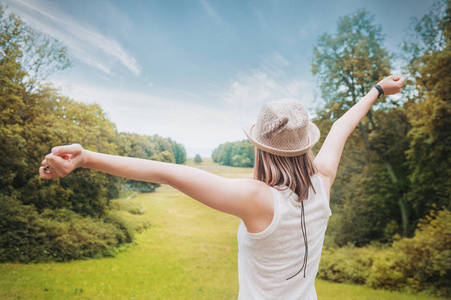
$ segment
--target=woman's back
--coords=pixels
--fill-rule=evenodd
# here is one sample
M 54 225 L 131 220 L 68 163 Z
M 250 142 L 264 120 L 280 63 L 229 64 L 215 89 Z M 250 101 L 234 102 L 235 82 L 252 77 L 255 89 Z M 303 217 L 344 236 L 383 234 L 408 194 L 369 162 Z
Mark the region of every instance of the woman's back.
M 238 231 L 238 244 L 239 250 L 238 261 L 240 288 L 239 299 L 316 299 L 316 294 L 314 286 L 314 281 L 317 273 L 327 222 L 331 214 L 329 203 L 323 181 L 318 174 L 311 177 L 315 194 L 312 188 L 309 193 L 309 198 L 303 201 L 304 209 L 304 214 L 302 214 L 302 204 L 298 201 L 298 196 L 289 189 L 280 190 L 272 188 L 274 200 L 274 216 L 272 222 L 264 231 L 257 233 L 249 233 L 242 221 Z M 302 224 L 305 220 L 306 231 L 305 240 L 302 230 Z M 304 269 L 300 272 L 303 265 L 306 258 L 307 266 L 304 279 Z M 304 254 L 308 250 L 308 257 Z M 306 239 L 308 248 L 305 247 Z

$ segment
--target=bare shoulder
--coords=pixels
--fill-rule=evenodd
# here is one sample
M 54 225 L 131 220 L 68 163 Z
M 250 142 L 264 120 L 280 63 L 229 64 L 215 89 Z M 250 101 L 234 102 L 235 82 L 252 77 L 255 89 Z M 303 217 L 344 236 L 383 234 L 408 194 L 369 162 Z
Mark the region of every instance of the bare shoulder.
M 236 184 L 237 184 L 251 201 L 256 200 L 264 200 L 268 198 L 272 198 L 272 192 L 269 186 L 265 183 L 261 181 L 253 179 L 235 179 Z
M 260 232 L 267 228 L 273 219 L 274 211 L 274 197 L 271 188 L 266 184 L 260 181 L 251 179 L 240 179 L 246 186 L 247 192 L 249 192 L 246 205 L 246 214 L 242 218 L 246 226 L 248 231 L 253 233 Z

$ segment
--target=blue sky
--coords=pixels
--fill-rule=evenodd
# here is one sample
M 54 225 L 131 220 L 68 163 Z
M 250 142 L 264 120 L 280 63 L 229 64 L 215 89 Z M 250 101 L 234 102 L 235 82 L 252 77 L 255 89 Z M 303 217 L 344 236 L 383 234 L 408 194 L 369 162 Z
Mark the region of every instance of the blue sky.
M 56 74 L 49 79 L 66 95 L 80 102 L 100 104 L 119 131 L 170 137 L 185 145 L 190 157 L 198 153 L 207 158 L 213 149 L 223 142 L 246 139 L 240 128 L 255 121 L 260 106 L 265 102 L 285 98 L 293 98 L 303 101 L 312 114 L 321 103 L 321 97 L 311 74 L 310 60 L 316 39 L 325 32 L 334 33 L 340 17 L 364 8 L 375 16 L 375 24 L 380 24 L 386 39 L 384 44 L 389 51 L 396 52 L 406 33 L 412 17 L 422 17 L 428 10 L 434 1 L 406 0 L 379 0 L 269 1 L 245 0 L 240 1 L 186 0 L 123 1 L 7 0 L 8 8 L 35 28 L 60 40 L 68 49 L 74 64 L 72 68 Z

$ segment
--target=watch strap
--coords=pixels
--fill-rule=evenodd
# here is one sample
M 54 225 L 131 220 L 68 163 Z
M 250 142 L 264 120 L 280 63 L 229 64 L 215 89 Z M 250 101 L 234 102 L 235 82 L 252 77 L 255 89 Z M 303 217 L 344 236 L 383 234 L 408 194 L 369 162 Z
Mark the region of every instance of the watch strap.
M 382 94 L 383 96 L 384 92 L 381 86 L 379 85 L 377 85 L 373 86 L 377 89 L 379 94 L 378 95 L 378 99 Z

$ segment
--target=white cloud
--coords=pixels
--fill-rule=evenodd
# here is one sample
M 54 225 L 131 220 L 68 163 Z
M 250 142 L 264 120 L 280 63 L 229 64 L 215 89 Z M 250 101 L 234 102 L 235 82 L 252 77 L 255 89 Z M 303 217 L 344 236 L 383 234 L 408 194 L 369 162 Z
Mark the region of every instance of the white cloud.
M 35 1 L 31 2 L 22 0 L 9 0 L 10 8 L 26 22 L 34 26 L 39 30 L 57 39 L 67 46 L 71 54 L 84 63 L 93 67 L 107 74 L 112 75 L 111 66 L 115 61 L 118 61 L 135 75 L 139 75 L 141 71 L 139 66 L 135 58 L 128 54 L 118 42 L 101 34 L 95 29 L 80 25 L 62 12 L 57 10 L 50 4 L 40 1 Z
M 246 73 L 241 71 L 231 80 L 229 86 L 225 91 L 221 91 L 221 96 L 224 102 L 231 106 L 240 106 L 244 107 L 285 98 L 293 98 L 302 101 L 307 107 L 311 106 L 314 100 L 315 90 L 315 86 L 311 81 L 300 78 L 290 78 L 286 79 L 285 72 L 285 68 L 291 65 L 280 53 L 276 52 L 268 56 L 261 56 L 262 63 L 259 68 Z
M 231 105 L 241 103 L 254 104 L 264 102 L 270 100 L 275 90 L 279 89 L 279 84 L 275 82 L 273 78 L 269 78 L 267 74 L 260 71 L 254 71 L 250 74 L 239 73 L 231 83 L 229 89 L 224 95 L 224 99 L 226 103 Z
M 157 134 L 164 137 L 170 137 L 185 145 L 189 156 L 199 153 L 204 157 L 209 157 L 213 149 L 223 142 L 242 140 L 246 138 L 240 128 L 253 122 L 254 116 L 249 112 L 231 108 L 213 107 L 185 101 L 175 100 L 170 98 L 160 97 L 149 94 L 130 92 L 108 87 L 91 86 L 62 80 L 55 81 L 55 85 L 59 87 L 61 91 L 72 99 L 85 103 L 98 103 L 117 126 L 119 132 L 132 132 L 149 135 Z

